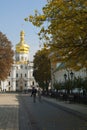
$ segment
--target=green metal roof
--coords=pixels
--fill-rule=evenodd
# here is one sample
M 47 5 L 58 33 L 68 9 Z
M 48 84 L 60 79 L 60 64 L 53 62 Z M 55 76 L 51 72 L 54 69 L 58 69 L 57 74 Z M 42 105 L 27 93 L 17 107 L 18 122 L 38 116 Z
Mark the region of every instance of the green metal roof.
M 55 70 L 55 72 L 65 68 L 65 64 L 64 63 L 60 63 Z

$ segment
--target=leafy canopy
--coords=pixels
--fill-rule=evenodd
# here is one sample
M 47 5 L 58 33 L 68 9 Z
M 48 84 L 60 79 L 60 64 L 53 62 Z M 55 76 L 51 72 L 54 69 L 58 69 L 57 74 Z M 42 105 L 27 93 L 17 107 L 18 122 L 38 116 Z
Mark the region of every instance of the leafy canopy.
M 0 34 L 0 80 L 5 80 L 9 74 L 11 67 L 11 66 L 13 62 L 13 55 L 14 53 L 13 52 L 11 43 L 7 38 L 1 31 Z
M 27 18 L 24 20 L 32 22 L 33 25 L 41 28 L 40 32 L 38 34 L 40 37 L 40 39 L 44 39 L 47 40 L 52 52 L 54 52 L 54 53 L 53 57 L 54 61 L 65 62 L 67 66 L 77 70 L 83 68 L 83 67 L 87 68 L 87 52 L 86 54 L 87 46 L 87 1 L 85 0 L 47 0 L 47 4 L 42 9 L 43 13 L 41 14 L 40 15 L 38 11 L 35 11 L 35 15 L 34 16 L 30 15 L 29 18 Z M 46 21 L 49 23 L 47 28 L 45 28 L 44 23 Z M 57 55 L 59 56 L 56 56 Z
M 36 82 L 38 82 L 39 86 L 43 88 L 44 89 L 48 89 L 48 86 L 51 79 L 51 74 L 50 70 L 51 70 L 50 64 L 50 60 L 48 58 L 48 50 L 47 49 L 43 49 L 38 51 L 37 52 L 34 57 L 34 62 L 33 60 L 34 64 L 34 69 L 33 74 L 35 78 Z

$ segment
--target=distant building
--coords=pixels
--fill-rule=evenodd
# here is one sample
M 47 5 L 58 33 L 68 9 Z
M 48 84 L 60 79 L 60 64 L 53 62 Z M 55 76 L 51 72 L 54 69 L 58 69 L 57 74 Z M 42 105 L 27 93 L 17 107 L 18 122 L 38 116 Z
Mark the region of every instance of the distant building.
M 73 80 L 75 78 L 80 78 L 85 79 L 87 76 L 87 69 L 85 68 L 83 68 L 78 71 L 73 70 L 68 68 L 66 70 L 64 63 L 54 63 L 56 64 L 52 63 L 51 64 L 51 80 L 52 78 L 51 84 L 51 88 L 54 88 L 54 83 L 63 83 L 67 80 L 69 79 Z M 66 74 L 66 78 L 65 76 Z
M 14 57 L 14 64 L 12 65 L 11 70 L 8 77 L 5 81 L 1 81 L 0 83 L 0 87 L 1 91 L 21 91 L 31 89 L 31 87 L 35 82 L 33 75 L 33 62 L 30 61 L 29 56 L 29 50 L 30 48 L 28 44 L 27 45 L 24 39 L 25 34 L 24 31 L 21 31 L 20 34 L 20 41 L 16 46 Z
M 83 78 L 83 80 L 86 76 L 87 78 L 87 73 L 86 68 L 83 68 L 78 71 L 73 70 L 68 68 L 69 69 L 66 69 L 64 63 L 59 63 L 61 64 L 58 63 L 54 71 L 55 81 L 60 82 L 65 82 L 65 77 L 64 76 L 66 73 L 66 79 L 70 79 L 68 78 L 73 79 L 76 77 L 76 78 L 80 77 L 78 78 Z

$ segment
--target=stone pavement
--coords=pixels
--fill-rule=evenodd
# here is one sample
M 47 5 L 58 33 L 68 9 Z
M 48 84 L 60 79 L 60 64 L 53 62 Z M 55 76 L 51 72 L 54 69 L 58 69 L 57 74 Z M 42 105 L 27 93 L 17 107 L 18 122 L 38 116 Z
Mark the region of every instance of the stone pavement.
M 19 130 L 19 104 L 18 97 L 17 99 L 18 94 L 0 94 L 0 130 Z M 56 107 L 58 107 L 63 110 L 70 112 L 72 112 L 73 114 L 77 114 L 76 115 L 81 117 L 82 118 L 87 120 L 87 105 L 77 104 L 70 103 L 62 101 L 61 101 L 51 98 L 42 97 L 42 101 L 43 100 L 48 103 L 50 103 L 54 105 L 56 105 Z
M 62 109 L 66 111 L 70 112 L 78 116 L 79 116 L 84 119 L 87 120 L 87 105 L 81 104 L 72 103 L 71 101 L 71 103 L 68 101 L 61 101 L 57 99 L 53 98 L 51 98 L 47 97 L 49 98 L 43 97 L 44 100 L 48 102 L 52 103 L 56 105 Z
M 1 94 L 0 92 L 0 130 L 19 130 L 18 117 L 18 102 L 16 96 L 18 95 L 12 94 Z

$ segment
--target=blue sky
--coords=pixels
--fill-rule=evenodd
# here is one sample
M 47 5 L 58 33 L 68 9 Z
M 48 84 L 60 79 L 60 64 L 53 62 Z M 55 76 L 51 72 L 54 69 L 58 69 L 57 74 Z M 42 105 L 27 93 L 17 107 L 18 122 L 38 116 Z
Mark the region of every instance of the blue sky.
M 46 0 L 0 0 L 0 31 L 6 35 L 8 39 L 12 42 L 13 46 L 15 47 L 15 46 L 20 40 L 20 31 L 23 30 L 25 31 L 25 39 L 26 43 L 30 46 L 30 60 L 32 60 L 35 53 L 39 48 L 40 42 L 37 34 L 38 32 L 38 28 L 33 26 L 32 23 L 28 22 L 26 22 L 25 23 L 24 18 L 32 14 L 34 14 L 34 10 L 36 10 L 37 9 L 40 13 L 42 9 L 42 7 L 46 4 Z

